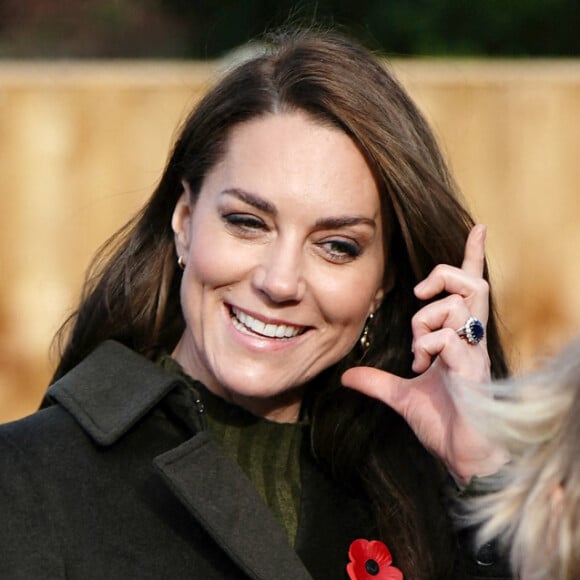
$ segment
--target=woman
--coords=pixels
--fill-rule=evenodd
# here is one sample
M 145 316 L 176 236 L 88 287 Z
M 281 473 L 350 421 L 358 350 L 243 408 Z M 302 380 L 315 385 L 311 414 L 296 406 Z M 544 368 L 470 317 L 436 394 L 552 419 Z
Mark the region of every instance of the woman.
M 485 389 L 456 388 L 457 402 L 482 432 L 509 451 L 511 460 L 495 476 L 478 481 L 478 488 L 487 492 L 464 503 L 469 515 L 463 519 L 471 523 L 484 524 L 479 535 L 481 542 L 498 535 L 509 550 L 511 564 L 518 577 L 527 580 L 574 580 L 580 576 L 580 446 L 580 339 L 576 339 L 551 361 L 530 375 L 491 384 Z
M 4 542 L 5 566 L 13 577 L 96 578 L 360 578 L 362 574 L 411 579 L 504 577 L 499 565 L 482 568 L 452 534 L 442 499 L 451 473 L 458 485 L 495 471 L 505 458 L 459 416 L 445 387 L 450 375 L 476 381 L 505 375 L 506 367 L 489 298 L 484 259 L 485 227 L 475 226 L 460 202 L 431 132 L 409 97 L 377 59 L 353 42 L 331 33 L 300 32 L 276 39 L 270 49 L 232 70 L 201 101 L 184 124 L 160 183 L 144 210 L 111 242 L 88 281 L 79 309 L 71 320 L 55 379 L 40 413 L 1 430 L 5 506 L 10 528 Z

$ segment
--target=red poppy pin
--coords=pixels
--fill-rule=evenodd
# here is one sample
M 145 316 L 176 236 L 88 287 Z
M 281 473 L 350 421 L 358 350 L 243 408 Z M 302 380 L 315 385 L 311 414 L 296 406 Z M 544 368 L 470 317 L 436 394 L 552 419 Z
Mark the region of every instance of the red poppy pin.
M 363 539 L 357 539 L 350 544 L 349 553 L 349 557 L 350 561 L 346 568 L 350 580 L 403 580 L 403 575 L 401 571 L 392 565 L 393 560 L 390 550 L 383 542 L 374 540 L 370 541 Z

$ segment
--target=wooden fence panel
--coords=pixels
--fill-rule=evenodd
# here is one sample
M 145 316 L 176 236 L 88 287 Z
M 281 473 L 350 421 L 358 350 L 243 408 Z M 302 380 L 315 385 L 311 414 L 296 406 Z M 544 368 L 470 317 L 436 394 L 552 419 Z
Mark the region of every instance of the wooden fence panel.
M 93 251 L 140 207 L 159 179 L 177 126 L 214 77 L 218 68 L 216 63 L 28 63 L 0 62 L 0 275 L 0 422 L 26 415 L 37 406 L 48 381 L 53 364 L 48 355 L 51 337 L 78 299 L 83 275 Z M 580 331 L 580 204 L 577 185 L 580 181 L 580 61 L 471 62 L 467 61 L 396 61 L 393 66 L 435 128 L 469 204 L 478 220 L 488 224 L 489 255 L 507 342 L 516 370 L 528 369 L 540 354 L 552 352 Z

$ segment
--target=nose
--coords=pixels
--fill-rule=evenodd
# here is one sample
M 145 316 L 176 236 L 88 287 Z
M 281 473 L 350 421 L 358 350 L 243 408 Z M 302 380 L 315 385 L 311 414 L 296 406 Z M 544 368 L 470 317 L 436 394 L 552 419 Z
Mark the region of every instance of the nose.
M 302 272 L 301 253 L 300 249 L 293 244 L 278 240 L 266 249 L 261 261 L 254 270 L 252 281 L 255 289 L 267 296 L 270 301 L 274 303 L 299 302 L 304 296 L 306 285 Z

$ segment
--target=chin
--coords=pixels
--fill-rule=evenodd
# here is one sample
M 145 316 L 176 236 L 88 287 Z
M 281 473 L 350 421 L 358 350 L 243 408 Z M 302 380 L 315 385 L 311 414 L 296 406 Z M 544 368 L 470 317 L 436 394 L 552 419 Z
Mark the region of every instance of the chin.
M 254 414 L 266 417 L 273 414 L 286 414 L 287 410 L 290 415 L 297 416 L 302 400 L 303 385 L 298 386 L 285 384 L 273 385 L 271 380 L 255 377 L 239 381 L 232 381 L 225 384 L 222 392 L 225 399 L 246 409 Z

